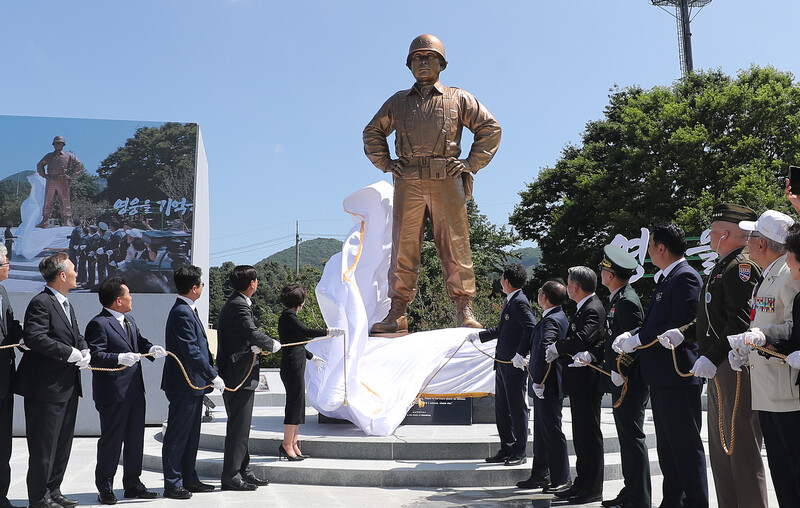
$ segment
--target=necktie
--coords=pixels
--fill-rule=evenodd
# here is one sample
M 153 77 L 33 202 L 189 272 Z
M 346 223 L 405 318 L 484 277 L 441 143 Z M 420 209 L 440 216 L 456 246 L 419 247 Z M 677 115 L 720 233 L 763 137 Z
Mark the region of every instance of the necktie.
M 125 318 L 124 322 L 130 345 L 132 346 L 133 352 L 137 352 L 133 334 L 130 322 L 126 319 Z
M 68 300 L 64 300 L 63 305 L 68 321 L 73 322 L 71 321 L 70 306 Z

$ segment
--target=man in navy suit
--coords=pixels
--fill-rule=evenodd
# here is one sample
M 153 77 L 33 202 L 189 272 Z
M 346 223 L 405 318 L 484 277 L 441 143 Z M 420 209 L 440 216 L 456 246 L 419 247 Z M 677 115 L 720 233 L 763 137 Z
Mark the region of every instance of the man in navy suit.
M 6 497 L 9 489 L 11 477 L 10 460 L 12 448 L 13 404 L 14 395 L 11 388 L 15 370 L 15 348 L 0 349 L 0 508 L 14 508 Z M 22 327 L 15 317 L 5 288 L 0 284 L 0 345 L 10 345 L 18 343 L 23 337 Z M 0 282 L 8 278 L 10 264 L 8 258 L 8 252 L 5 246 L 0 243 Z
M 109 368 L 125 367 L 120 371 L 111 372 L 93 371 L 93 398 L 100 417 L 101 434 L 97 444 L 97 463 L 95 471 L 95 480 L 98 491 L 98 500 L 103 504 L 115 504 L 117 500 L 113 491 L 113 480 L 124 443 L 123 468 L 123 485 L 125 498 L 151 499 L 157 497 L 157 493 L 147 490 L 141 481 L 145 420 L 145 390 L 140 362 L 141 354 L 148 353 L 155 355 L 147 359 L 162 358 L 166 356 L 165 348 L 153 344 L 142 336 L 133 318 L 127 315 L 132 309 L 132 298 L 124 280 L 118 277 L 112 277 L 103 281 L 98 288 L 98 298 L 104 309 L 87 324 L 86 337 L 92 356 L 91 366 Z
M 80 369 L 88 366 L 91 359 L 89 350 L 80 330 L 74 310 L 67 298 L 68 291 L 77 286 L 77 273 L 66 252 L 59 252 L 41 260 L 39 270 L 46 282 L 46 289 L 32 298 L 26 310 L 24 330 L 24 343 L 27 348 L 20 363 L 14 385 L 16 394 L 23 395 L 29 460 L 27 479 L 29 506 L 37 508 L 74 507 L 78 501 L 65 497 L 60 489 L 71 451 L 78 401 L 82 394 Z
M 178 364 L 171 359 L 165 362 L 161 386 L 169 400 L 168 415 L 168 426 L 163 438 L 162 461 L 165 487 L 164 496 L 175 499 L 190 499 L 193 492 L 207 492 L 215 490 L 212 485 L 201 483 L 195 468 L 197 452 L 199 445 L 203 395 L 212 391 L 211 387 L 197 390 L 188 385 Z M 166 325 L 166 349 L 175 354 L 185 368 L 188 378 L 194 386 L 201 387 L 211 384 L 214 389 L 224 390 L 225 383 L 214 368 L 205 330 L 195 307 L 195 301 L 200 298 L 204 287 L 201 268 L 191 265 L 179 268 L 174 274 L 174 282 L 179 295 L 169 314 Z
M 557 357 L 562 361 L 572 358 L 569 368 L 563 375 L 563 390 L 570 398 L 570 410 L 572 418 L 573 439 L 576 455 L 576 477 L 571 488 L 563 492 L 556 493 L 556 497 L 566 499 L 572 504 L 585 504 L 601 500 L 604 466 L 603 438 L 600 426 L 600 407 L 602 395 L 599 390 L 598 372 L 585 366 L 588 363 L 602 362 L 605 333 L 605 308 L 595 293 L 597 285 L 597 277 L 594 271 L 585 266 L 570 267 L 568 272 L 567 289 L 569 298 L 577 303 L 577 310 L 573 317 L 566 337 L 548 346 L 546 360 L 552 361 Z
M 501 287 L 507 298 L 501 313 L 500 323 L 496 327 L 468 335 L 469 340 L 485 342 L 497 338 L 496 355 L 497 360 L 514 363 L 495 362 L 495 407 L 496 423 L 501 443 L 499 451 L 493 456 L 486 458 L 487 463 L 504 463 L 507 467 L 526 463 L 528 412 L 525 396 L 527 375 L 523 358 L 530 353 L 531 335 L 536 322 L 527 299 L 521 289 L 527 278 L 526 268 L 520 264 L 510 264 L 505 267 L 501 280 Z
M 683 377 L 676 372 L 671 351 L 656 345 L 639 351 L 642 379 L 650 388 L 652 409 L 657 439 L 657 449 L 660 467 L 664 478 L 662 486 L 664 507 L 708 507 L 708 492 L 706 462 L 700 432 L 702 425 L 701 393 L 703 380 L 695 376 Z M 661 223 L 652 228 L 649 242 L 648 253 L 654 265 L 661 269 L 661 275 L 650 301 L 642 326 L 637 333 L 626 332 L 615 338 L 613 345 L 615 351 L 630 353 L 643 344 L 648 345 L 668 330 L 681 327 L 695 320 L 702 283 L 700 276 L 687 262 L 684 256 L 686 241 L 684 231 L 675 224 Z M 698 347 L 696 342 L 684 342 L 674 349 L 678 370 L 687 374 L 698 359 Z
M 561 362 L 546 363 L 545 358 L 547 347 L 566 336 L 568 327 L 568 319 L 560 306 L 567 300 L 567 288 L 562 279 L 553 279 L 544 283 L 538 292 L 538 303 L 543 310 L 542 319 L 535 325 L 532 337 L 529 363 L 531 374 L 528 387 L 533 400 L 534 419 L 533 426 L 533 456 L 531 478 L 517 483 L 517 487 L 529 489 L 544 487 L 543 493 L 553 493 L 567 491 L 571 486 L 566 438 L 561 429 L 562 407 L 564 397 L 561 387 Z

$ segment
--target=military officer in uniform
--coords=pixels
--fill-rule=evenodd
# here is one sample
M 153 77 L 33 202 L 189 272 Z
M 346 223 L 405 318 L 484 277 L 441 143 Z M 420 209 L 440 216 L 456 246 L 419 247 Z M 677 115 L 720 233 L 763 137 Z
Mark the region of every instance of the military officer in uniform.
M 471 196 L 473 175 L 490 162 L 500 143 L 501 128 L 489 111 L 471 94 L 463 90 L 442 85 L 438 76 L 447 66 L 444 47 L 437 37 L 428 34 L 419 36 L 411 42 L 406 64 L 417 81 L 410 89 L 398 92 L 388 99 L 363 130 L 364 152 L 376 167 L 394 176 L 393 224 L 391 261 L 388 276 L 391 307 L 386 317 L 372 326 L 371 333 L 407 332 L 407 306 L 416 294 L 422 241 L 426 217 L 430 217 L 433 225 L 434 239 L 441 262 L 448 297 L 456 303 L 458 326 L 483 328 L 474 316 L 471 303 L 476 292 L 467 215 L 467 199 Z M 459 159 L 463 126 L 470 130 L 474 137 L 470 151 L 466 159 Z M 391 158 L 387 137 L 395 131 L 395 159 Z
M 627 379 L 627 389 L 620 406 L 613 409 L 615 424 L 620 445 L 620 451 L 624 481 L 624 487 L 614 499 L 601 502 L 604 507 L 640 508 L 651 506 L 651 486 L 648 450 L 645 438 L 644 427 L 645 408 L 649 398 L 649 387 L 641 380 L 640 367 L 636 352 L 617 354 L 612 348 L 613 339 L 625 332 L 638 329 L 643 322 L 644 314 L 639 297 L 629 283 L 630 278 L 635 274 L 638 263 L 632 255 L 614 245 L 606 245 L 603 250 L 604 256 L 599 266 L 601 282 L 611 293 L 605 308 L 607 337 L 604 346 L 604 370 L 612 373 L 611 383 L 605 378 L 600 379 L 603 391 L 611 393 L 614 401 L 618 401 L 622 395 L 622 386 Z
M 792 279 L 792 272 L 787 263 L 786 239 L 789 228 L 795 222 L 788 215 L 772 210 L 766 210 L 757 221 L 741 221 L 738 226 L 749 232 L 747 245 L 750 258 L 763 269 L 763 281 L 756 288 L 751 301 L 751 327 L 749 331 L 728 337 L 732 349 L 729 355 L 730 366 L 736 371 L 749 363 L 750 385 L 753 410 L 757 412 L 766 450 L 772 480 L 779 506 L 783 508 L 800 506 L 800 437 L 796 431 L 800 426 L 800 387 L 796 383 L 799 371 L 783 360 L 745 345 L 746 341 L 784 353 L 792 351 L 793 310 L 795 297 L 800 291 L 800 280 Z
M 761 279 L 761 269 L 742 254 L 747 241 L 747 235 L 739 226 L 740 220 L 755 221 L 758 217 L 754 211 L 742 205 L 730 204 L 719 204 L 712 209 L 711 248 L 719 254 L 719 258 L 703 286 L 696 319 L 684 326 L 666 331 L 660 341 L 665 348 L 677 346 L 684 341 L 697 341 L 700 355 L 690 371 L 697 377 L 709 380 L 707 395 L 708 405 L 709 453 L 718 502 L 722 507 L 767 508 L 767 495 L 763 462 L 761 456 L 762 435 L 757 413 L 752 412 L 749 373 L 742 372 L 735 426 L 735 446 L 730 456 L 723 448 L 731 446 L 732 434 L 731 416 L 737 392 L 737 377 L 727 360 L 730 347 L 727 337 L 746 331 L 750 324 L 750 301 L 754 288 Z M 719 426 L 720 413 L 724 414 L 723 429 L 727 429 L 726 444 L 722 443 Z
M 53 141 L 54 151 L 45 155 L 37 165 L 37 171 L 41 177 L 46 179 L 45 200 L 43 211 L 43 219 L 36 227 L 46 228 L 50 217 L 55 199 L 58 193 L 60 202 L 63 225 L 71 225 L 71 213 L 70 190 L 72 179 L 78 175 L 85 167 L 72 152 L 62 150 L 66 144 L 64 136 L 56 136 Z

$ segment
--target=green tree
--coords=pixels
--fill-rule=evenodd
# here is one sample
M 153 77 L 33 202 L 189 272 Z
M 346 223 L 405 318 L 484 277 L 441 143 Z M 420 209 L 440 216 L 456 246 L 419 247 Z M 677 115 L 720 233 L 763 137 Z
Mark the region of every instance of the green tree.
M 102 161 L 97 171 L 99 176 L 107 179 L 107 186 L 104 192 L 105 198 L 112 203 L 121 198 L 133 197 L 154 201 L 166 198 L 180 199 L 184 198 L 191 199 L 193 187 L 197 137 L 197 124 L 166 123 L 159 127 L 143 127 L 136 130 L 133 137 L 129 138 L 124 145 Z
M 567 145 L 555 166 L 543 169 L 521 194 L 521 200 L 509 219 L 522 238 L 536 241 L 542 251 L 541 263 L 535 270 L 535 285 L 551 275 L 564 276 L 571 265 L 596 266 L 600 259 L 602 246 L 610 242 L 617 233 L 630 238 L 639 236 L 639 229 L 661 221 L 675 221 L 686 229 L 688 236 L 696 236 L 708 226 L 712 206 L 722 201 L 745 204 L 760 212 L 768 208 L 789 211 L 789 204 L 782 198 L 783 180 L 789 165 L 797 162 L 800 144 L 800 90 L 792 74 L 769 67 L 753 67 L 732 78 L 719 71 L 698 72 L 671 86 L 645 90 L 636 86 L 612 90 L 602 119 L 588 122 L 580 146 Z

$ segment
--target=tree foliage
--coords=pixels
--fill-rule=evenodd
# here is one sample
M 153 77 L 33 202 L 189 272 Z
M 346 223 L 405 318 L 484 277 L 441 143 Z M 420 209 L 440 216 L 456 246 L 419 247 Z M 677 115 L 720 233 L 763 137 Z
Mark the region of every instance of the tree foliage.
M 509 220 L 523 238 L 536 241 L 542 251 L 541 265 L 535 269 L 537 283 L 550 276 L 564 276 L 569 265 L 596 266 L 600 259 L 602 246 L 610 242 L 617 233 L 630 238 L 639 236 L 639 229 L 663 220 L 675 221 L 686 229 L 688 236 L 696 236 L 709 225 L 710 210 L 719 202 L 743 203 L 760 212 L 768 208 L 789 211 L 789 204 L 782 198 L 783 180 L 789 165 L 797 162 L 800 144 L 800 90 L 792 74 L 769 67 L 753 67 L 732 78 L 719 71 L 698 72 L 671 86 L 645 90 L 636 86 L 612 90 L 602 119 L 588 122 L 580 146 L 566 146 L 555 166 L 543 169 L 521 194 L 521 199 Z
M 143 127 L 136 130 L 134 136 L 126 140 L 126 144 L 104 159 L 97 171 L 99 176 L 107 179 L 107 186 L 104 192 L 106 199 L 112 203 L 118 199 L 127 197 L 156 200 L 167 198 L 179 199 L 184 198 L 191 199 L 193 195 L 194 176 L 197 136 L 197 124 L 166 123 L 159 127 Z

